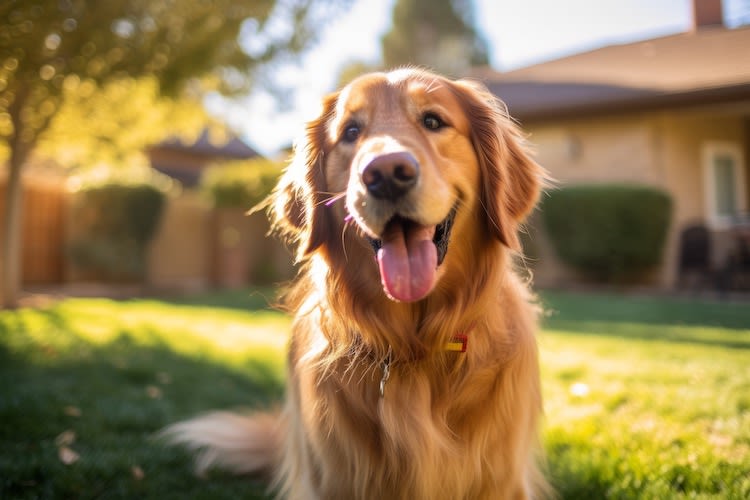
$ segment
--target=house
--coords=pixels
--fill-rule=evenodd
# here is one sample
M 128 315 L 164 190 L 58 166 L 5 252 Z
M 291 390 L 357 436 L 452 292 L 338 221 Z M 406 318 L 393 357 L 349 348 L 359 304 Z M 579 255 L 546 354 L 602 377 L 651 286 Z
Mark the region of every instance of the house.
M 198 184 L 202 170 L 213 162 L 236 160 L 244 160 L 258 157 L 259 153 L 231 133 L 225 132 L 223 138 L 213 137 L 211 129 L 206 128 L 199 135 L 195 141 L 189 142 L 179 137 L 172 137 L 148 148 L 147 153 L 153 168 L 180 181 L 184 187 L 194 187 Z
M 507 104 L 510 114 L 522 124 L 537 152 L 537 159 L 561 185 L 585 183 L 636 183 L 659 187 L 672 195 L 673 216 L 662 266 L 650 277 L 651 285 L 668 289 L 679 283 L 680 235 L 691 226 L 707 228 L 712 269 L 723 269 L 736 254 L 738 244 L 750 241 L 750 220 L 748 213 L 750 138 L 750 26 L 730 29 L 723 25 L 721 0 L 693 0 L 694 23 L 689 32 L 632 43 L 610 46 L 504 73 L 477 75 Z M 576 279 L 576 275 L 559 263 L 548 244 L 542 244 L 534 279 L 541 285 L 562 285 Z

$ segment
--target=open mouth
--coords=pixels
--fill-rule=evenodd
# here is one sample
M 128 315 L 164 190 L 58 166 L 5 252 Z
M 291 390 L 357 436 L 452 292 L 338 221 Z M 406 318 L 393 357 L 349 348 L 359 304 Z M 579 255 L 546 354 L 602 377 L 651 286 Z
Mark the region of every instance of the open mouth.
M 442 263 L 447 253 L 451 233 L 456 213 L 455 206 L 445 219 L 437 226 L 423 226 L 411 220 L 398 216 L 389 221 L 380 239 L 368 239 L 376 253 L 383 287 L 386 294 L 393 300 L 411 302 L 420 300 L 432 291 L 436 281 L 437 269 Z

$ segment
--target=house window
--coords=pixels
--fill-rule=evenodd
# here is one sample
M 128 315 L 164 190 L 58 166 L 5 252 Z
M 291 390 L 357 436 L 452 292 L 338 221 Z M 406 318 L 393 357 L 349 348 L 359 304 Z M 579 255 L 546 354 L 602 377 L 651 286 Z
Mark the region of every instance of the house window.
M 706 217 L 709 224 L 716 229 L 725 228 L 731 224 L 733 219 L 743 214 L 747 209 L 745 183 L 745 168 L 741 145 L 735 143 L 714 142 L 704 145 L 703 161 L 704 165 L 706 197 Z

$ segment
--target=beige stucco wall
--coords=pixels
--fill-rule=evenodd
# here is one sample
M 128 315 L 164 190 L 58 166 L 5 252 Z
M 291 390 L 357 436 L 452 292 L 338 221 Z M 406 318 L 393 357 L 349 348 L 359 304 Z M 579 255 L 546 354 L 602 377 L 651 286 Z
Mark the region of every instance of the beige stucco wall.
M 743 116 L 729 112 L 720 113 L 710 110 L 664 114 L 658 117 L 659 131 L 662 139 L 659 150 L 661 157 L 660 161 L 664 168 L 664 184 L 673 196 L 674 207 L 673 224 L 666 252 L 666 260 L 669 264 L 662 271 L 662 281 L 666 283 L 674 283 L 676 279 L 678 252 L 678 238 L 680 230 L 688 224 L 705 221 L 707 215 L 703 150 L 707 143 L 716 142 L 744 143 Z M 714 259 L 721 257 L 721 249 L 715 248 Z
M 644 115 L 625 119 L 570 120 L 551 126 L 542 126 L 530 128 L 530 141 L 538 147 L 537 160 L 548 169 L 561 185 L 583 183 L 616 181 L 621 182 L 654 183 L 658 174 L 653 153 L 655 139 L 653 121 Z
M 674 206 L 673 222 L 670 228 L 663 264 L 652 277 L 652 285 L 666 288 L 673 287 L 676 279 L 678 232 L 688 223 L 705 218 L 704 179 L 701 148 L 708 141 L 729 141 L 743 144 L 746 135 L 743 114 L 729 110 L 704 109 L 695 111 L 672 111 L 633 114 L 622 117 L 607 117 L 561 120 L 551 125 L 531 124 L 523 127 L 530 135 L 529 140 L 536 150 L 538 162 L 548 169 L 559 185 L 586 183 L 623 182 L 650 185 L 662 188 L 672 195 Z M 542 286 L 561 286 L 577 279 L 573 273 L 559 262 L 544 236 L 533 230 L 532 235 L 536 238 L 534 270 L 536 283 Z M 541 226 L 540 217 L 531 219 L 532 227 Z

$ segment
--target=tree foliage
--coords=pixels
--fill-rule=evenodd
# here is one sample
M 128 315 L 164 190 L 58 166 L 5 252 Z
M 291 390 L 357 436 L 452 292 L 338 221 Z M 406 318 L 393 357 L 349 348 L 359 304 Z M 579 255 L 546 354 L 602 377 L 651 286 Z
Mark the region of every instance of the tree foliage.
M 254 72 L 266 64 L 301 50 L 315 35 L 314 23 L 323 7 L 314 8 L 312 0 L 210 0 L 116 0 L 92 3 L 81 0 L 9 0 L 0 7 L 0 136 L 10 143 L 11 150 L 23 156 L 59 110 L 63 96 L 117 79 L 151 77 L 157 81 L 160 94 L 175 95 L 189 83 L 192 91 L 218 90 L 227 94 L 245 91 L 252 85 Z
M 452 76 L 459 76 L 472 66 L 488 64 L 488 50 L 486 42 L 474 27 L 474 14 L 471 0 L 397 0 L 394 7 L 392 29 L 382 37 L 383 61 L 384 65 L 389 68 L 406 65 L 422 65 Z
M 4 143 L 8 158 L 7 194 L 2 240 L 0 305 L 14 303 L 19 281 L 21 200 L 20 180 L 22 167 L 69 97 L 85 98 L 87 89 L 104 87 L 112 82 L 125 79 L 152 79 L 159 95 L 180 96 L 187 92 L 195 96 L 211 90 L 229 94 L 247 91 L 256 80 L 260 70 L 274 62 L 299 52 L 315 38 L 321 20 L 330 17 L 330 10 L 352 0 L 110 0 L 104 2 L 88 2 L 84 0 L 6 0 L 0 4 L 0 142 Z
M 200 101 L 183 97 L 169 98 L 160 95 L 158 81 L 150 76 L 136 80 L 129 78 L 119 79 L 100 86 L 82 84 L 77 89 L 63 91 L 61 106 L 50 126 L 40 137 L 37 150 L 45 157 L 55 158 L 56 162 L 67 168 L 93 167 L 102 164 L 116 165 L 143 164 L 144 147 L 160 142 L 168 136 L 195 138 L 211 121 Z

